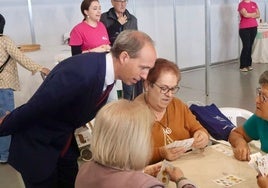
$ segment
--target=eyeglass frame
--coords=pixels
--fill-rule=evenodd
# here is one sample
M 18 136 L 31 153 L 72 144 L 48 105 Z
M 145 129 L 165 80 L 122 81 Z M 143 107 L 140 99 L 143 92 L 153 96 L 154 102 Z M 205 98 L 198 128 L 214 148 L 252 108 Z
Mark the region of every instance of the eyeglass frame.
M 266 103 L 268 101 L 268 97 L 264 95 L 263 94 L 261 91 L 261 87 L 257 87 L 259 88 L 256 88 L 256 93 L 259 98 L 261 102 Z
M 127 0 L 112 0 L 115 2 L 123 3 L 127 3 Z
M 172 94 L 176 94 L 179 90 L 180 88 L 181 87 L 177 86 L 170 88 L 167 86 L 159 86 L 158 84 L 154 83 L 152 83 L 152 84 L 157 86 L 160 90 L 160 93 L 165 94 L 167 94 L 170 90 Z

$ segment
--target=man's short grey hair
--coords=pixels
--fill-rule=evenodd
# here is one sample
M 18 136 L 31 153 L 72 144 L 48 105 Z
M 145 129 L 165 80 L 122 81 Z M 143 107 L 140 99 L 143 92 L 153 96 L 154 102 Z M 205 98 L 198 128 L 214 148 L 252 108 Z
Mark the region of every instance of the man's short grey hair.
M 139 56 L 138 55 L 139 52 L 143 47 L 146 43 L 150 43 L 150 44 L 154 45 L 154 41 L 152 40 L 150 36 L 143 32 L 135 30 L 124 30 L 118 35 L 111 49 L 111 52 L 114 57 L 118 58 L 121 53 L 121 52 L 126 51 L 131 58 L 135 58 Z
M 266 70 L 266 71 L 262 73 L 259 79 L 259 83 L 260 85 L 264 84 L 268 84 L 268 70 Z

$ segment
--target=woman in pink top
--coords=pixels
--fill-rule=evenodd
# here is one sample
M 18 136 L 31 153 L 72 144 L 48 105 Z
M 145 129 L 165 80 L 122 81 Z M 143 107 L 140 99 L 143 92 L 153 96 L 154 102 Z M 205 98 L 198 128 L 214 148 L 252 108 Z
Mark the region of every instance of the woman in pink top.
M 256 3 L 250 0 L 243 0 L 239 3 L 238 8 L 238 10 L 240 14 L 241 20 L 240 18 L 239 31 L 239 35 L 241 39 L 243 45 L 240 57 L 240 71 L 245 72 L 252 70 L 253 70 L 252 66 L 252 57 L 251 59 L 252 46 L 257 33 L 257 27 L 258 25 L 256 19 L 260 17 L 260 15 L 258 7 Z
M 84 16 L 84 17 L 83 21 L 75 26 L 72 30 L 70 34 L 70 39 L 69 44 L 71 47 L 72 55 L 74 55 L 86 52 L 105 52 L 110 50 L 110 43 L 107 31 L 105 27 L 102 22 L 100 22 L 101 11 L 101 7 L 98 0 L 84 0 L 81 4 L 81 11 Z

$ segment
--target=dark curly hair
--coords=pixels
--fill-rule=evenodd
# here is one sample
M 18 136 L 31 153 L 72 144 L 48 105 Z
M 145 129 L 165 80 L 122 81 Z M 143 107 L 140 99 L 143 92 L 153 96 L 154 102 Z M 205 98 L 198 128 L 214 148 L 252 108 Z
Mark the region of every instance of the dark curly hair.
M 3 32 L 5 24 L 5 19 L 3 15 L 1 13 L 0 15 L 0 34 L 3 34 Z

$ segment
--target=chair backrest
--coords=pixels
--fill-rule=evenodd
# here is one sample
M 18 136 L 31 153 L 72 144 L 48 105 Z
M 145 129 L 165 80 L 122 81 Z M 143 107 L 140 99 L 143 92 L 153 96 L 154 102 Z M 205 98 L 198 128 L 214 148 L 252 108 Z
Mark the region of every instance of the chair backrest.
M 222 113 L 236 126 L 237 126 L 237 118 L 240 117 L 244 119 L 248 119 L 249 117 L 253 115 L 253 113 L 247 110 L 239 108 L 231 107 L 222 107 L 220 108 L 219 108 Z

